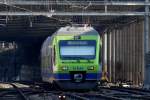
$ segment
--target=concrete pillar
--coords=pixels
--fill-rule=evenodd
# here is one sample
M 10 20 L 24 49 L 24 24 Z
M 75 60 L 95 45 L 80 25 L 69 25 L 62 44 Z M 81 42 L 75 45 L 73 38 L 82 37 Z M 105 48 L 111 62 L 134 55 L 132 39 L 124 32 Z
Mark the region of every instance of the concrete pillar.
M 145 18 L 144 23 L 144 60 L 145 64 L 144 62 L 145 70 L 144 84 L 144 88 L 149 89 L 150 89 L 150 62 L 149 58 L 150 60 L 150 55 L 149 50 L 150 52 L 149 47 L 149 14 L 148 16 L 149 10 L 149 6 L 145 6 L 145 13 L 144 20 Z M 148 3 L 149 1 L 150 0 L 145 0 L 145 3 Z
M 107 52 L 108 54 L 108 47 L 107 49 L 108 45 L 107 47 L 108 42 L 107 29 L 105 33 L 104 31 L 103 38 L 102 43 L 103 41 L 102 50 L 103 48 L 102 53 L 103 58 L 102 62 L 103 70 L 102 68 L 103 72 L 103 76 L 102 74 L 103 78 L 101 79 L 103 79 L 106 80 L 104 79 L 108 80 L 106 75 L 107 71 L 107 66 L 108 68 L 107 63 L 108 65 L 108 61 L 107 54 L 108 56 Z

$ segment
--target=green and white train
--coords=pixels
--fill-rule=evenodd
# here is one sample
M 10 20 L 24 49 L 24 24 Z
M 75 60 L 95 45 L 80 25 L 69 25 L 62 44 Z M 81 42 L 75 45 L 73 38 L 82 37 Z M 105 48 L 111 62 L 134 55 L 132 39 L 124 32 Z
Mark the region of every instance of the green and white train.
M 90 27 L 89 27 L 88 27 L 66 26 L 61 28 L 57 31 L 50 37 L 47 38 L 44 42 L 42 46 L 41 53 L 41 66 L 42 72 L 41 70 L 42 79 L 43 81 L 57 84 L 60 88 L 69 89 L 90 89 L 96 86 L 97 81 L 99 81 L 102 77 L 102 73 L 101 58 L 100 54 L 101 50 L 101 46 L 102 44 L 101 39 L 98 33 L 94 28 Z

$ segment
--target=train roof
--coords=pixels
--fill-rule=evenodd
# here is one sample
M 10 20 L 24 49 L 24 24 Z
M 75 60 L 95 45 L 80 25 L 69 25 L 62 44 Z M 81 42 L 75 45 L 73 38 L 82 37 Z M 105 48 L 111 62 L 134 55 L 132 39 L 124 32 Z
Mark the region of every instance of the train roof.
M 71 26 L 67 26 L 65 27 L 61 27 L 56 33 L 56 35 L 98 35 L 99 33 L 92 27 L 77 27 Z

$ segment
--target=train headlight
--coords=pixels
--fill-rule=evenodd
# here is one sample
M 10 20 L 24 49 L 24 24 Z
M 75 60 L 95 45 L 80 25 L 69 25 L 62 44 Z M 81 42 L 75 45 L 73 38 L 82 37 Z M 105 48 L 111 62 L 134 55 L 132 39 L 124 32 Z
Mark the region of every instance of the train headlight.
M 68 70 L 68 67 L 67 66 L 63 66 L 62 69 L 62 70 L 66 71 L 64 70 Z
M 90 66 L 86 69 L 90 70 L 94 70 L 94 66 Z

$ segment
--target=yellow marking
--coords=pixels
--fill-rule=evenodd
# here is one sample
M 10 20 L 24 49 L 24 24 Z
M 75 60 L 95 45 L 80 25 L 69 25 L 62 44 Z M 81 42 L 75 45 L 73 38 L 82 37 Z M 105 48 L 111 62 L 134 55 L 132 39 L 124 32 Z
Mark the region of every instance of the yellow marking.
M 49 82 L 52 83 L 53 83 L 54 80 L 57 80 L 52 76 L 49 78 Z
M 104 65 L 102 73 L 102 77 L 101 80 L 105 81 L 109 81 L 107 75 L 107 65 Z

